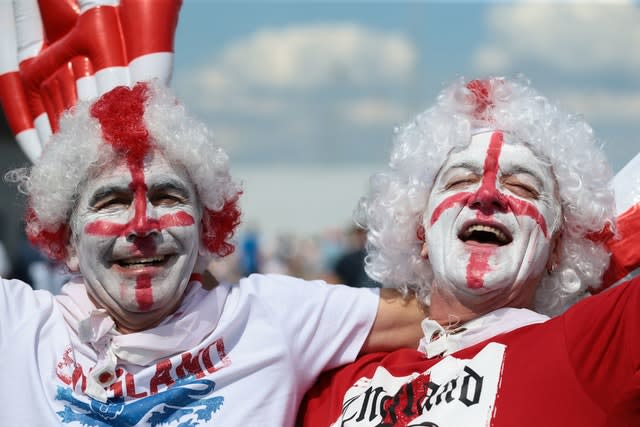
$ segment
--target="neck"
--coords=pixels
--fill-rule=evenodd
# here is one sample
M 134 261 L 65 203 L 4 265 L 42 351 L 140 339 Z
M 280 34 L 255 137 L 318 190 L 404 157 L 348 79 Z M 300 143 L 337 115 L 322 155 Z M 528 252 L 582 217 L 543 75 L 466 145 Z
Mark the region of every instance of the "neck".
M 140 313 L 128 312 L 124 316 L 117 310 L 113 310 L 97 301 L 90 293 L 87 293 L 89 298 L 97 308 L 101 308 L 105 309 L 114 322 L 116 327 L 117 331 L 123 334 L 127 334 L 139 332 L 150 329 L 157 326 L 165 319 L 176 311 L 180 306 L 187 292 L 185 291 L 181 297 L 176 300 L 174 305 L 149 312 Z
M 507 307 L 532 309 L 534 292 L 526 292 L 513 295 L 506 291 L 501 291 L 493 292 L 482 295 L 476 295 L 464 294 L 456 290 L 451 290 L 447 287 L 440 286 L 433 282 L 429 312 L 429 318 L 437 322 L 444 328 L 465 323 L 483 316 L 498 309 Z
M 437 322 L 443 327 L 447 327 L 464 323 L 474 319 L 480 317 L 490 311 L 486 311 L 478 307 L 465 305 L 457 297 L 452 294 L 434 286 L 432 289 L 431 297 L 429 318 Z

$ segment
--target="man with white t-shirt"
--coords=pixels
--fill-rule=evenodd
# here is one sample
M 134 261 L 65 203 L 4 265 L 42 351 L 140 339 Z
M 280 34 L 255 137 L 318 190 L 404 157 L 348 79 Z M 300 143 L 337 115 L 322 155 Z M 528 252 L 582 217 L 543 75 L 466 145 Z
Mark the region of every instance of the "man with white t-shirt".
M 393 294 L 304 281 L 290 277 L 253 275 L 235 284 L 221 284 L 211 289 L 202 286 L 202 273 L 212 258 L 225 256 L 234 250 L 229 240 L 239 222 L 238 199 L 242 191 L 229 175 L 227 154 L 214 144 L 208 129 L 188 115 L 168 89 L 159 84 L 139 83 L 132 87 L 116 87 L 93 103 L 82 102 L 62 118 L 59 131 L 54 134 L 33 169 L 13 171 L 9 176 L 30 197 L 25 229 L 30 240 L 52 259 L 65 263 L 75 275 L 57 296 L 33 290 L 22 282 L 1 280 L 0 287 L 0 370 L 3 380 L 0 396 L 3 407 L 2 424 L 20 426 L 117 426 L 292 425 L 300 399 L 321 371 L 353 361 L 359 353 L 418 344 L 420 312 L 416 304 Z
M 300 415 L 305 426 L 427 426 L 431 427 L 594 426 L 640 426 L 640 280 L 636 278 L 594 296 L 587 296 L 612 283 L 613 276 L 602 278 L 609 261 L 610 247 L 619 253 L 614 262 L 631 269 L 638 267 L 639 204 L 621 217 L 623 244 L 610 235 L 614 212 L 611 172 L 589 126 L 578 116 L 566 114 L 523 81 L 493 79 L 456 82 L 442 92 L 436 103 L 397 133 L 389 170 L 372 178 L 370 192 L 360 205 L 361 222 L 368 227 L 369 259 L 366 270 L 376 281 L 414 291 L 429 308 L 429 316 L 422 322 L 423 334 L 419 348 L 369 355 L 322 378 L 309 393 Z

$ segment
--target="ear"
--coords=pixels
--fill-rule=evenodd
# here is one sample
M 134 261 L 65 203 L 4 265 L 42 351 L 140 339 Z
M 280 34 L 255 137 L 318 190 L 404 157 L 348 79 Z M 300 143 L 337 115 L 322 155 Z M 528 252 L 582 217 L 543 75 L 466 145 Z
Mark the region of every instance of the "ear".
M 421 258 L 428 259 L 428 247 L 426 237 L 426 233 L 425 228 L 423 224 L 423 219 L 422 215 L 420 215 L 416 232 L 416 236 L 419 242 L 423 242 L 422 248 L 420 254 Z
M 199 226 L 198 245 L 198 255 L 201 257 L 205 257 L 209 255 L 210 255 L 206 247 L 205 242 L 205 232 L 204 219 L 201 219 L 200 222 Z
M 67 256 L 65 260 L 65 263 L 68 269 L 72 272 L 79 272 L 79 260 L 74 246 L 70 243 L 66 245 Z
M 424 260 L 428 259 L 428 245 L 426 241 L 425 241 L 422 246 L 421 253 L 420 251 L 420 255 Z

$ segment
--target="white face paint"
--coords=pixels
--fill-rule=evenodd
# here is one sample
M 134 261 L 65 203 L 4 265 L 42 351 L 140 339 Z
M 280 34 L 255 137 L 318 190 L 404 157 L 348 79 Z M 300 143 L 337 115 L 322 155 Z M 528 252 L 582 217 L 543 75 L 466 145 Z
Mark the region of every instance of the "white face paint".
M 555 183 L 551 170 L 526 145 L 519 143 L 503 143 L 503 134 L 499 131 L 488 131 L 474 135 L 466 148 L 451 153 L 438 175 L 429 198 L 424 223 L 429 250 L 429 259 L 434 271 L 435 285 L 469 297 L 481 295 L 492 297 L 499 293 L 512 300 L 525 291 L 532 295 L 544 271 L 552 250 L 553 236 L 559 225 L 560 204 L 556 196 Z
M 174 167 L 157 151 L 146 157 L 144 164 L 131 164 L 122 158 L 115 166 L 105 168 L 86 182 L 72 219 L 72 250 L 87 284 L 89 295 L 101 306 L 107 309 L 118 325 L 128 328 L 142 328 L 160 321 L 175 309 L 183 294 L 197 259 L 200 241 L 200 227 L 201 211 L 194 186 L 183 169 Z

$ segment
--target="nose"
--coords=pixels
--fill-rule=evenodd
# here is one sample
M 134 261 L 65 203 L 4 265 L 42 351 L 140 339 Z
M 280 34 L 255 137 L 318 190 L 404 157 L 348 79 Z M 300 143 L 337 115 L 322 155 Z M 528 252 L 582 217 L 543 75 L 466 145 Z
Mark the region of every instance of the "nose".
M 130 226 L 127 231 L 126 237 L 127 241 L 131 242 L 139 238 L 143 238 L 159 234 L 160 230 L 159 221 L 153 216 L 148 214 L 153 210 L 147 210 L 147 212 L 140 213 L 136 213 L 130 224 Z
M 472 195 L 469 205 L 472 209 L 476 209 L 485 214 L 491 214 L 497 211 L 500 212 L 505 212 L 507 208 L 507 201 L 505 196 L 493 185 L 483 185 Z
M 159 234 L 159 230 L 154 228 L 155 229 L 139 229 L 129 229 L 126 235 L 126 239 L 128 242 L 132 242 L 138 239 L 150 237 L 154 236 Z

